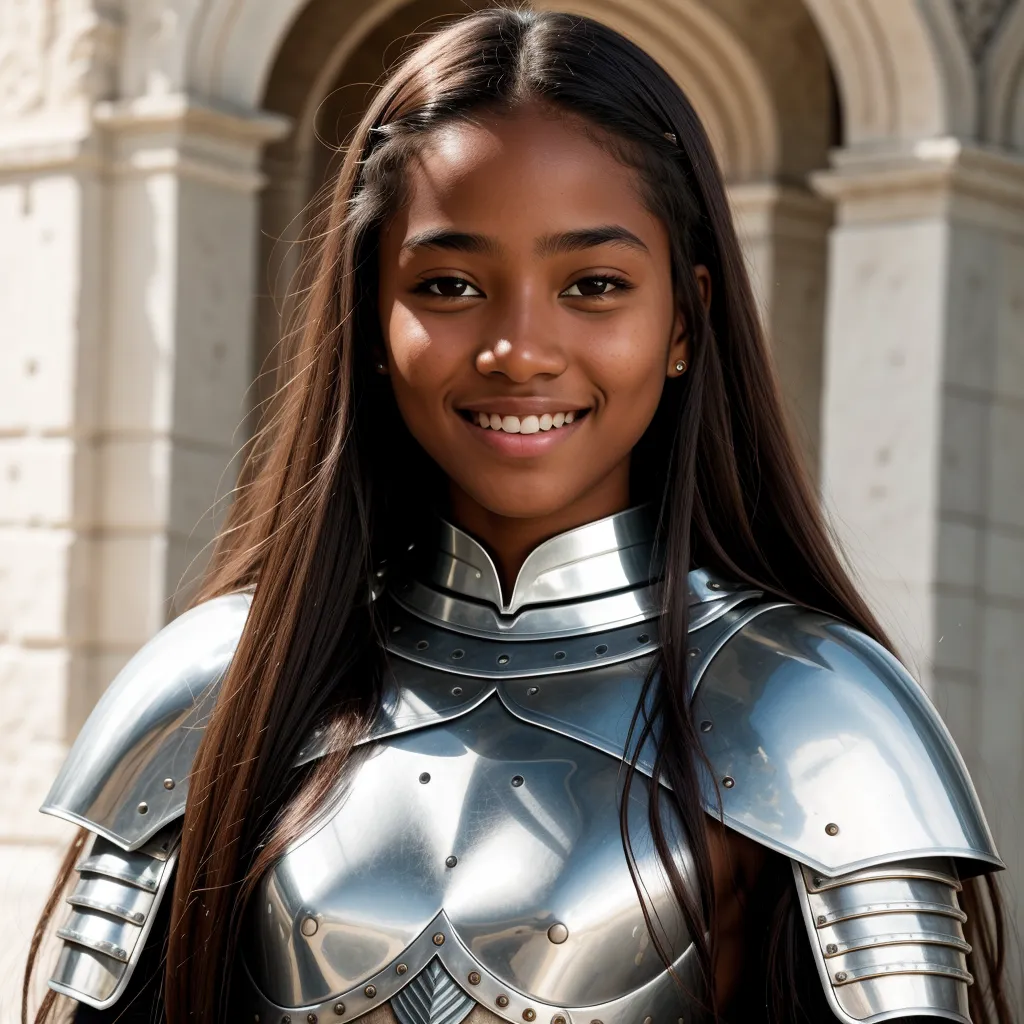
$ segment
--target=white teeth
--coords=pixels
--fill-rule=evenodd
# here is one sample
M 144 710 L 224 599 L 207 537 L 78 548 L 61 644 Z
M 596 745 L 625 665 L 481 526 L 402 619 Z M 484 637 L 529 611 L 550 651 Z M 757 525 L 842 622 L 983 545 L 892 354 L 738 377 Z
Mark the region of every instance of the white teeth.
M 514 434 L 531 434 L 556 428 L 573 423 L 576 415 L 574 411 L 551 414 L 529 415 L 521 418 L 513 415 L 500 416 L 494 413 L 479 412 L 472 415 L 476 423 L 482 428 L 502 431 Z

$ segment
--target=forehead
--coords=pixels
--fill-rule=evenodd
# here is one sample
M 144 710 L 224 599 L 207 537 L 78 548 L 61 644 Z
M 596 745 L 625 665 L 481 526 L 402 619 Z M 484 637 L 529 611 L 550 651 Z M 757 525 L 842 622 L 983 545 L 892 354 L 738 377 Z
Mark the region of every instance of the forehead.
M 636 171 L 622 163 L 576 118 L 531 108 L 516 113 L 487 115 L 470 124 L 454 124 L 441 129 L 411 162 L 407 172 L 406 206 L 392 227 L 406 237 L 432 227 L 449 227 L 488 234 L 501 240 L 532 239 L 558 231 L 609 224 L 623 225 L 651 244 L 665 234 L 662 224 L 644 205 Z

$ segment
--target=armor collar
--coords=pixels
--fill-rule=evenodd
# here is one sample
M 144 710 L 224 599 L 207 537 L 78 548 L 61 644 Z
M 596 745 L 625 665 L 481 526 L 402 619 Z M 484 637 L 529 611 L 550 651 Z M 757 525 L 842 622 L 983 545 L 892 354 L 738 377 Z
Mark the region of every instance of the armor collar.
M 403 610 L 430 623 L 473 636 L 517 640 L 535 640 L 591 634 L 655 619 L 661 612 L 661 558 L 655 543 L 655 520 L 649 506 L 639 506 L 567 531 L 539 544 L 526 559 L 506 602 L 495 563 L 483 545 L 454 525 L 440 520 L 432 545 L 420 552 L 420 569 L 392 590 L 392 598 Z M 750 591 L 701 568 L 688 573 L 692 629 L 748 598 Z

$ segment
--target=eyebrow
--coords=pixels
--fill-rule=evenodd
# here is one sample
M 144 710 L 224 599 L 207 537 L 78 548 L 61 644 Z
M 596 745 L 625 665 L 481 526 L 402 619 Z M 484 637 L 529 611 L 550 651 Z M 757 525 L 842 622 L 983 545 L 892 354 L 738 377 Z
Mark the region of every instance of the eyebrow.
M 542 257 L 566 254 L 604 245 L 615 245 L 648 253 L 648 248 L 638 236 L 621 225 L 605 225 L 596 227 L 546 235 L 537 240 L 535 251 Z M 494 239 L 484 235 L 455 231 L 445 228 L 434 228 L 417 233 L 403 242 L 402 250 L 410 253 L 424 248 L 484 255 L 497 255 L 503 247 Z

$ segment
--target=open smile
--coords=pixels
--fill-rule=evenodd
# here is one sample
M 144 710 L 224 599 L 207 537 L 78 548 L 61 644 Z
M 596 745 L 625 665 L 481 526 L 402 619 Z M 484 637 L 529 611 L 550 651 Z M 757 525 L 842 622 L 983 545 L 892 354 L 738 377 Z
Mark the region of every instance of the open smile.
M 486 409 L 457 409 L 459 417 L 474 438 L 500 454 L 515 458 L 527 458 L 540 456 L 569 438 L 587 419 L 590 408 L 570 408 L 563 411 L 534 413 L 523 411 L 519 414 L 503 411 L 490 411 Z
M 539 415 L 530 414 L 522 416 L 481 411 L 460 410 L 460 415 L 469 422 L 485 430 L 501 431 L 508 434 L 521 434 L 526 435 L 562 429 L 585 417 L 589 409 L 571 410 L 552 413 L 545 412 Z

